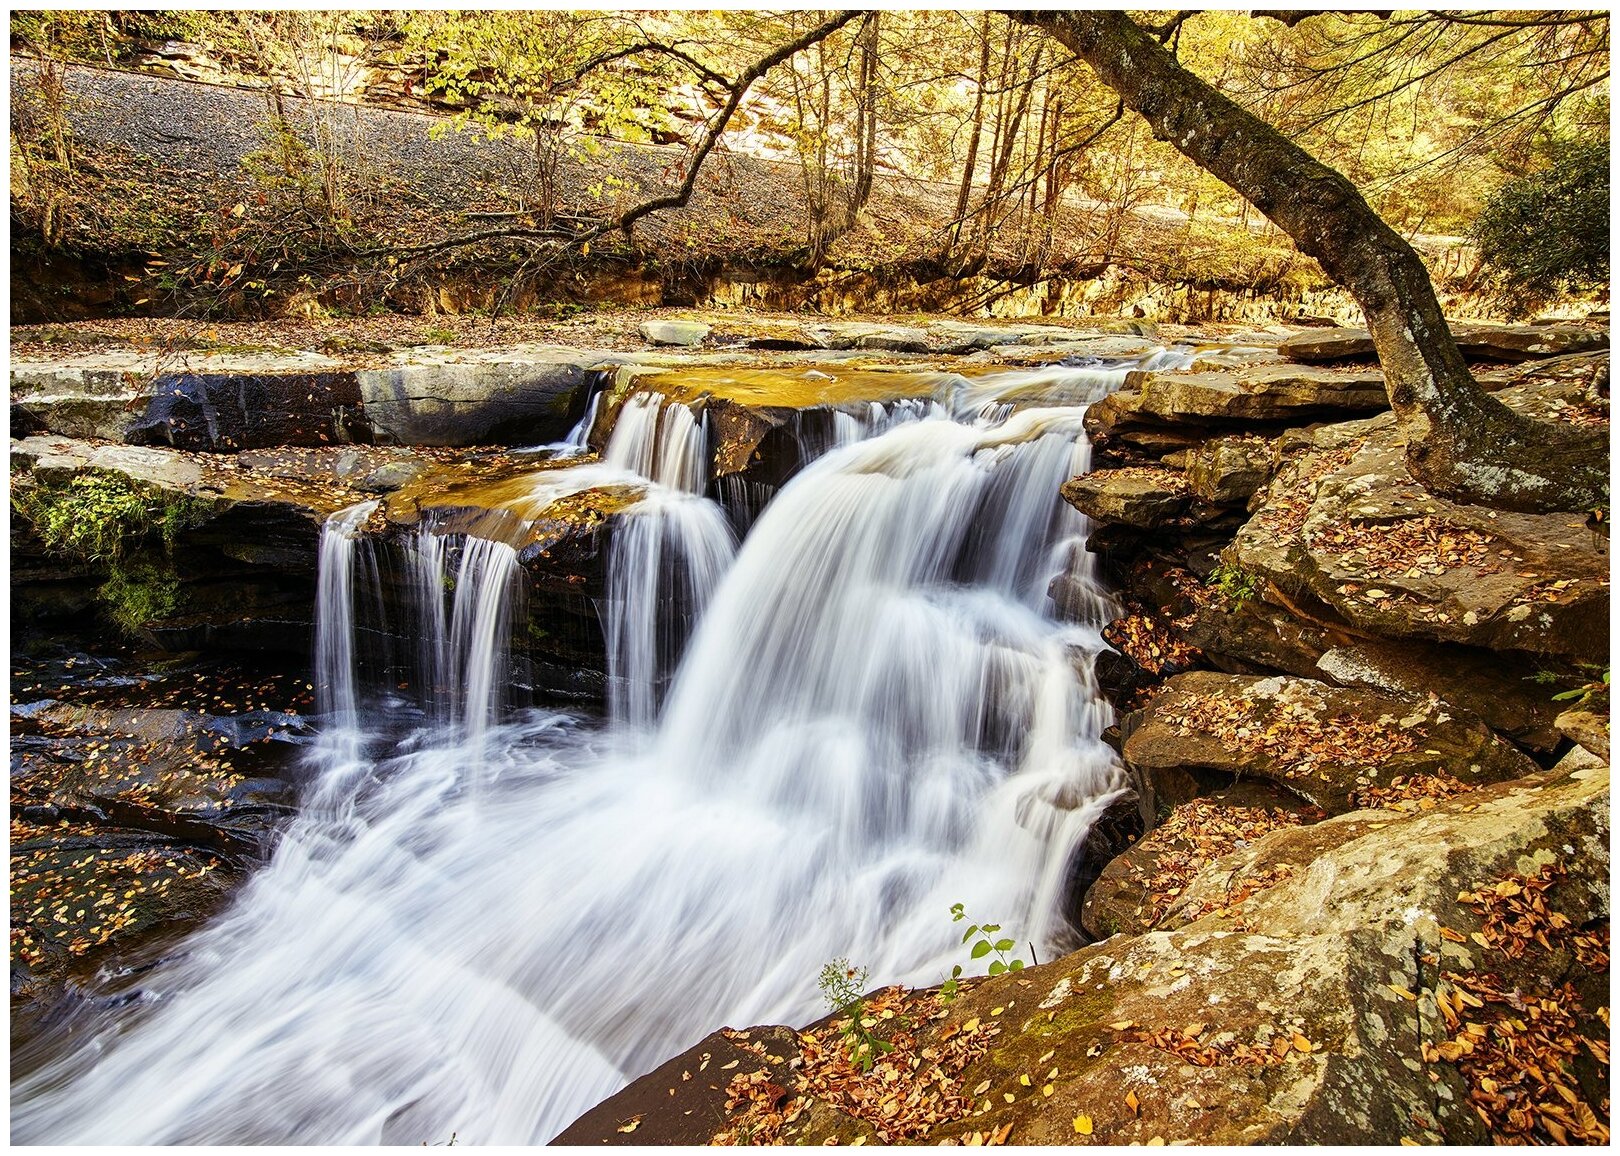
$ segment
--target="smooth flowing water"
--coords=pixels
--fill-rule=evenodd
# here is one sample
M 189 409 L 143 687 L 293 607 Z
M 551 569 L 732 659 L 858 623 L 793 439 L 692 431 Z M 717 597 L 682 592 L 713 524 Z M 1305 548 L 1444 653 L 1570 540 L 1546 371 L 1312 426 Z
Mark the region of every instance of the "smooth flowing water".
M 81 1042 L 13 1085 L 13 1139 L 33 1143 L 158 1143 L 544 1141 L 614 1090 L 722 1024 L 803 1023 L 820 1014 L 816 974 L 834 956 L 870 967 L 873 982 L 938 983 L 962 957 L 948 909 L 957 902 L 1050 953 L 1075 944 L 1062 912 L 1071 863 L 1091 823 L 1121 785 L 1116 762 L 1099 737 L 1110 716 L 1090 680 L 1107 599 L 1083 599 L 1079 622 L 1054 615 L 1046 585 L 1064 567 L 1089 572 L 1085 520 L 1057 497 L 1063 480 L 1089 467 L 1083 406 L 1121 382 L 1122 368 L 943 378 L 933 401 L 842 412 L 822 453 L 779 491 L 736 550 L 728 521 L 704 490 L 707 437 L 699 414 L 650 399 L 625 408 L 603 462 L 536 474 L 534 503 L 615 477 L 653 480 L 614 542 L 604 605 L 612 687 L 607 722 L 547 710 L 501 711 L 501 675 L 519 581 L 510 545 L 421 535 L 412 548 L 423 681 L 452 704 L 436 716 L 398 710 L 356 681 L 355 617 L 371 573 L 354 538 L 370 509 L 337 514 L 323 537 L 318 672 L 328 714 L 300 815 L 230 910 L 141 980 L 139 998 L 78 1029 Z

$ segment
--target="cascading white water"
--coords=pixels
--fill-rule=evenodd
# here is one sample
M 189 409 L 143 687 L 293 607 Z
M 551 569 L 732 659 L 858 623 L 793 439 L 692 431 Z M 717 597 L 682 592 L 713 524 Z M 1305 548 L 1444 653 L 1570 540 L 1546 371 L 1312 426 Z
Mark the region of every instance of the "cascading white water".
M 975 381 L 976 402 L 843 445 L 805 468 L 764 511 L 714 595 L 678 670 L 656 733 L 623 718 L 604 728 L 541 710 L 490 727 L 476 746 L 455 727 L 391 739 L 378 718 L 359 736 L 339 718 L 312 763 L 321 773 L 299 816 L 231 910 L 141 980 L 144 997 L 90 1034 L 68 1059 L 25 1074 L 13 1087 L 13 1139 L 22 1142 L 397 1142 L 545 1140 L 606 1094 L 722 1023 L 802 1022 L 817 1013 L 816 972 L 836 955 L 870 966 L 875 981 L 937 982 L 961 956 L 948 908 L 955 901 L 1048 948 L 1067 942 L 1059 905 L 1072 855 L 1119 780 L 1100 733 L 1109 713 L 1089 682 L 1102 616 L 1055 621 L 1043 595 L 1053 560 L 1069 558 L 1083 523 L 1057 499 L 1057 488 L 1083 458 L 1082 406 L 1124 374 L 1050 370 L 1042 387 L 1069 401 L 974 418 L 997 394 L 996 374 Z M 614 614 L 648 595 L 627 588 Z M 625 661 L 653 664 L 657 643 Z
M 673 670 L 694 623 L 709 602 L 737 549 L 728 521 L 715 503 L 692 494 L 657 488 L 626 511 L 610 546 L 607 599 L 602 615 L 608 660 L 610 718 L 640 729 L 652 726 L 661 697 L 661 683 Z
M 320 537 L 317 600 L 317 628 L 315 650 L 316 690 L 321 712 L 343 725 L 352 726 L 356 716 L 354 641 L 352 608 L 355 541 L 359 529 L 377 508 L 380 502 L 370 499 L 334 513 L 323 526 Z
M 470 737 L 480 736 L 496 716 L 509 677 L 507 655 L 513 606 L 521 597 L 521 572 L 514 548 L 503 541 L 468 536 L 446 537 L 424 527 L 405 546 L 419 631 L 419 680 L 428 703 L 439 706 L 442 720 L 460 725 Z

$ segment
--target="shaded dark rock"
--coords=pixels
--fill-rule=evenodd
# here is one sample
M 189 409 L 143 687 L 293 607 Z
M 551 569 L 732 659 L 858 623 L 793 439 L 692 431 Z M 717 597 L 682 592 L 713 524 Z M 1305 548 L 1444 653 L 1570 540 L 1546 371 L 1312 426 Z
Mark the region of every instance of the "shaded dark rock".
M 1071 867 L 1065 909 L 1071 925 L 1081 927 L 1093 940 L 1107 937 L 1084 919 L 1084 904 L 1088 902 L 1098 880 L 1104 876 L 1111 865 L 1128 852 L 1143 836 L 1147 828 L 1143 820 L 1138 799 L 1129 791 L 1109 804 L 1087 833 L 1086 840 Z
M 769 1026 L 738 1032 L 726 1028 L 715 1032 L 582 1115 L 550 1142 L 554 1145 L 599 1146 L 681 1145 L 704 1146 L 726 1126 L 727 1089 L 734 1075 L 766 1070 L 774 1083 L 786 1090 L 795 1088 L 799 1053 L 797 1033 L 783 1026 Z
M 370 441 L 372 431 L 361 407 L 361 398 L 354 372 L 333 371 L 302 374 L 240 374 L 186 373 L 158 376 L 143 418 L 129 426 L 125 436 L 130 443 L 216 453 L 280 445 L 313 446 L 331 443 Z

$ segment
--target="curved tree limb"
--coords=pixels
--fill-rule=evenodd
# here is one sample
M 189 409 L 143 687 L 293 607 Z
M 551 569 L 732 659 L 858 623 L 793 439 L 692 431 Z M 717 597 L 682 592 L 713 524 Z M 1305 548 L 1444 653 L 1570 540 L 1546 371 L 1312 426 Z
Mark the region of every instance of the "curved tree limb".
M 1523 510 L 1578 510 L 1608 502 L 1607 433 L 1524 418 L 1477 385 L 1451 335 L 1426 270 L 1416 252 L 1368 204 L 1351 182 L 1177 63 L 1155 38 L 1119 11 L 1026 11 L 1009 13 L 1014 20 L 1043 29 L 1088 62 L 1098 77 L 1149 123 L 1155 135 L 1228 184 L 1286 233 L 1361 305 L 1386 379 L 1391 404 L 1406 442 L 1409 468 L 1430 490 L 1457 500 Z
M 621 230 L 628 232 L 637 221 L 658 211 L 686 206 L 693 195 L 702 166 L 717 145 L 741 103 L 753 85 L 772 69 L 826 38 L 863 14 L 860 10 L 846 10 L 835 15 L 796 38 L 774 48 L 734 79 L 722 81 L 729 95 L 724 105 L 707 123 L 687 161 L 682 181 L 676 191 L 645 199 L 615 217 L 574 228 L 511 226 L 494 227 L 450 237 L 421 245 L 363 250 L 356 253 L 361 257 L 389 256 L 398 259 L 418 258 L 491 240 L 523 240 L 564 249 L 585 245 L 609 233 Z M 602 62 L 633 54 L 633 50 L 602 56 Z M 635 46 L 634 51 L 647 50 L 647 44 Z M 656 50 L 668 52 L 667 46 L 659 45 Z

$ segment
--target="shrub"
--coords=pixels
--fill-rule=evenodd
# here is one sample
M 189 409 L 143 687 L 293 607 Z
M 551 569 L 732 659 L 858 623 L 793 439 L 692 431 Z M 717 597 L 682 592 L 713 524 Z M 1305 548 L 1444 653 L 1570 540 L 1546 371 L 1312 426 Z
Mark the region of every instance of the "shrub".
M 829 1006 L 838 1014 L 848 1017 L 842 1030 L 849 1052 L 850 1060 L 864 1071 L 870 1071 L 879 1055 L 893 1050 L 893 1045 L 877 1037 L 873 1031 L 876 1021 L 866 1016 L 863 996 L 868 976 L 867 969 L 853 967 L 846 958 L 838 958 L 826 964 L 820 973 L 819 986 Z
M 1550 164 L 1544 169 L 1507 182 L 1490 199 L 1471 229 L 1471 238 L 1479 247 L 1481 258 L 1504 298 L 1517 307 L 1527 308 L 1565 292 L 1580 292 L 1607 286 L 1609 275 L 1609 140 L 1563 141 L 1548 148 Z

